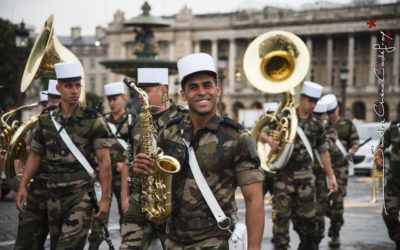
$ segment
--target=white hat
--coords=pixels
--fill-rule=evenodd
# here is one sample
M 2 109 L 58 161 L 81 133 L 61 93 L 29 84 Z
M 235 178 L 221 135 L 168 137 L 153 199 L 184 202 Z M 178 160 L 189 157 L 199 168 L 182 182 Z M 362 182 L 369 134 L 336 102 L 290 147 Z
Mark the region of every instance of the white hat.
M 124 84 L 121 82 L 114 82 L 116 83 L 111 83 L 104 85 L 105 95 L 107 96 L 111 96 L 116 95 L 125 94 Z
M 217 73 L 215 67 L 213 59 L 209 54 L 203 53 L 194 53 L 196 54 L 191 54 L 184 57 L 180 59 L 177 63 L 177 65 L 179 73 L 180 81 L 183 82 L 187 76 L 189 76 L 194 73 L 198 72 L 207 71 L 211 73 L 216 77 Z
M 64 63 L 60 63 L 54 64 L 56 73 L 57 79 L 63 81 L 69 81 L 79 79 L 81 79 L 81 64 L 78 62 L 66 62 Z
M 61 94 L 57 91 L 56 86 L 58 83 L 58 81 L 56 80 L 49 80 L 48 87 L 48 94 L 53 95 L 55 95 L 60 96 Z
M 267 102 L 263 104 L 264 111 L 271 112 L 275 112 L 277 110 L 278 106 L 278 102 Z
M 324 102 L 321 98 L 316 104 L 315 108 L 314 108 L 313 112 L 318 113 L 326 113 L 328 105 L 328 103 Z
M 326 103 L 327 103 L 327 111 L 329 112 L 335 110 L 338 104 L 336 96 L 333 94 L 328 94 L 324 96 L 320 99 L 323 101 Z
M 311 98 L 319 99 L 321 96 L 323 88 L 322 86 L 316 83 L 308 81 L 304 81 L 303 88 L 302 86 L 301 94 L 303 94 Z
M 47 102 L 48 100 L 48 98 L 47 91 L 40 91 L 40 102 Z
M 164 85 L 168 85 L 168 69 L 166 68 L 138 68 L 137 73 L 137 86 L 140 87 L 151 86 Z

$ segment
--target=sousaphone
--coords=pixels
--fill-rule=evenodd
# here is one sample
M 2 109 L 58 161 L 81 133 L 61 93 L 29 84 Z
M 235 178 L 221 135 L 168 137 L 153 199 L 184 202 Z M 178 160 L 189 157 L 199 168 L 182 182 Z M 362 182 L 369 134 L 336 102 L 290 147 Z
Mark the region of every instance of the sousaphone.
M 298 122 L 296 111 L 296 100 L 299 95 L 298 87 L 305 77 L 308 71 L 310 63 L 310 56 L 307 47 L 301 39 L 292 33 L 283 31 L 270 31 L 259 36 L 250 44 L 245 53 L 243 63 L 244 71 L 247 78 L 252 85 L 263 92 L 270 93 L 280 93 L 281 100 L 277 109 L 273 114 L 264 114 L 256 124 L 251 133 L 257 144 L 257 148 L 262 168 L 266 171 L 272 172 L 285 166 L 293 150 Z M 269 134 L 274 140 L 280 142 L 280 146 L 277 151 L 272 152 L 268 143 L 266 143 L 260 140 L 260 135 L 263 129 L 268 126 Z

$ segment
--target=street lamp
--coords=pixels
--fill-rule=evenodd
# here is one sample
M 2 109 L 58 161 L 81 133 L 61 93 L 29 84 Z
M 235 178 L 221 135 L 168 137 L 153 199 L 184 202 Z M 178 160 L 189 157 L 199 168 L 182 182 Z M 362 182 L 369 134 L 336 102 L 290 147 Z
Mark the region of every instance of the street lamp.
M 220 85 L 221 91 L 221 95 L 218 104 L 217 108 L 220 115 L 223 115 L 224 110 L 223 105 L 223 88 L 225 75 L 224 74 L 224 70 L 226 69 L 227 65 L 227 60 L 228 58 L 225 52 L 225 50 L 221 50 L 221 51 L 218 55 L 218 77 Z
M 346 112 L 346 93 L 348 74 L 348 69 L 344 66 L 343 65 L 340 69 L 340 74 L 339 76 L 341 84 L 341 89 L 342 101 L 341 108 L 342 114 L 345 118 Z
M 25 60 L 24 52 L 28 45 L 29 33 L 29 31 L 25 28 L 25 24 L 22 20 L 19 27 L 16 31 L 15 35 L 15 39 L 17 50 L 18 69 L 17 88 L 17 92 L 16 96 L 17 98 L 16 102 L 17 106 L 18 107 L 22 105 L 22 94 L 20 90 L 20 88 L 24 66 Z

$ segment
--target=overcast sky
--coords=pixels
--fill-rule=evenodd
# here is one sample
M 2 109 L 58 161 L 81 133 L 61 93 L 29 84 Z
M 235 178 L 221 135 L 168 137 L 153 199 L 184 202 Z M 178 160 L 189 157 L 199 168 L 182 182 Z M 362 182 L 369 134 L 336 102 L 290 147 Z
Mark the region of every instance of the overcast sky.
M 128 19 L 140 14 L 142 5 L 145 0 L 41 0 L 0 0 L 0 18 L 9 20 L 14 23 L 19 23 L 23 20 L 27 25 L 34 26 L 36 33 L 40 31 L 45 21 L 50 14 L 54 14 L 55 18 L 54 25 L 56 35 L 70 35 L 70 28 L 76 26 L 81 26 L 82 35 L 95 35 L 95 26 L 99 26 L 107 27 L 108 23 L 112 21 L 114 13 L 118 10 L 122 10 L 125 14 L 125 18 Z M 156 16 L 169 15 L 173 15 L 177 13 L 186 5 L 190 8 L 194 14 L 200 14 L 220 12 L 230 12 L 245 8 L 261 8 L 268 4 L 274 6 L 290 8 L 299 8 L 302 4 L 315 2 L 317 0 L 270 0 L 266 1 L 256 0 L 147 0 L 152 7 L 151 14 Z M 350 0 L 333 0 L 330 2 L 346 4 L 352 1 Z M 381 2 L 391 2 L 395 0 L 381 0 Z

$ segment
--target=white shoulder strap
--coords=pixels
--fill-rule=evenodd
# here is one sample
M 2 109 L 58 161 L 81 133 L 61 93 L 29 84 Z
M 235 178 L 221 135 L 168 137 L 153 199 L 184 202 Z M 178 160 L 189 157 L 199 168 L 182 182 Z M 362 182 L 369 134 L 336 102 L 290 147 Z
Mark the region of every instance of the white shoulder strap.
M 346 151 L 343 145 L 339 139 L 336 139 L 335 143 L 345 158 L 347 155 Z
M 117 131 L 117 130 L 114 124 L 110 122 L 107 122 L 110 129 L 113 135 L 117 140 L 123 148 L 125 150 L 126 150 L 128 145 L 127 144 L 122 138 L 118 138 L 116 133 Z
M 200 169 L 192 146 L 190 146 L 189 142 L 182 137 L 184 143 L 188 149 L 189 157 L 189 164 L 195 180 L 205 200 L 219 225 L 222 222 L 228 219 L 222 210 L 211 190 L 204 177 Z M 230 225 L 228 225 L 228 228 L 223 228 L 220 226 L 223 229 L 228 229 Z
M 53 111 L 50 111 L 50 116 L 55 126 L 57 131 L 59 131 L 59 134 L 71 152 L 75 157 L 81 164 L 85 169 L 90 177 L 94 177 L 95 175 L 93 168 L 91 166 L 87 160 L 73 142 L 67 133 L 64 128 L 62 128 L 60 124 L 54 119 L 53 115 Z
M 304 144 L 308 153 L 310 156 L 313 162 L 314 162 L 313 151 L 312 153 L 312 148 L 309 141 L 306 136 L 304 132 L 300 126 L 297 126 L 297 132 Z

